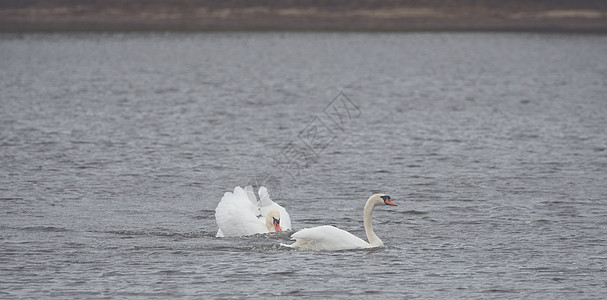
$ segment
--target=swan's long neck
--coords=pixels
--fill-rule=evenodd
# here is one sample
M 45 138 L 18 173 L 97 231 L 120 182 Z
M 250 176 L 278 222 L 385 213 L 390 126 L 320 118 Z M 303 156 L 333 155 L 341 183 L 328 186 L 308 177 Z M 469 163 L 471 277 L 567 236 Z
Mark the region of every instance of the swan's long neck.
M 364 211 L 364 226 L 367 237 L 369 242 L 372 247 L 378 247 L 383 246 L 383 243 L 377 235 L 373 232 L 372 216 L 373 210 L 376 205 L 370 201 L 365 204 Z

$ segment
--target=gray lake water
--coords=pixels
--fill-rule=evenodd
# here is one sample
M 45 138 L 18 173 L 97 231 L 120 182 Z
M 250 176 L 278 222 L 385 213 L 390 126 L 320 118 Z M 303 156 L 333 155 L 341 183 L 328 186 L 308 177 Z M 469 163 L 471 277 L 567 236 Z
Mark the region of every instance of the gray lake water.
M 155 33 L 108 34 L 0 34 L 0 298 L 144 298 L 269 298 L 453 298 L 598 299 L 607 295 L 607 35 L 444 33 L 368 34 L 358 33 Z M 378 249 L 346 251 L 295 251 L 278 246 L 289 241 L 288 233 L 237 238 L 215 238 L 214 209 L 224 193 L 239 185 L 264 182 L 275 200 L 290 212 L 294 229 L 332 224 L 363 238 L 362 207 L 369 196 L 378 191 L 391 195 L 398 207 L 378 207 L 374 214 L 375 230 L 387 246 Z

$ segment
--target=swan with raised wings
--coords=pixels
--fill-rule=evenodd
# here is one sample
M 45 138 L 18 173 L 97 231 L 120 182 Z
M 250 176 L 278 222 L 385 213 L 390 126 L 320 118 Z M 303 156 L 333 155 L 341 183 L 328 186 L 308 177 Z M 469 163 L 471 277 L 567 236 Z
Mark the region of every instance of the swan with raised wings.
M 216 237 L 226 237 L 243 236 L 264 233 L 282 231 L 291 229 L 291 222 L 290 217 L 284 208 L 271 200 L 266 187 L 260 187 L 258 191 L 259 197 L 258 201 L 252 186 L 246 186 L 243 190 L 240 186 L 236 186 L 233 192 L 226 192 L 219 203 L 215 211 L 216 222 L 219 228 Z
M 297 249 L 320 250 L 339 250 L 380 247 L 384 245 L 380 238 L 374 233 L 372 223 L 372 214 L 375 207 L 381 205 L 397 206 L 392 200 L 390 196 L 383 194 L 373 194 L 367 201 L 364 207 L 363 219 L 365 231 L 369 242 L 363 240 L 344 230 L 329 225 L 303 229 L 293 234 L 291 237 L 295 242 L 289 245 L 281 244 L 284 246 Z

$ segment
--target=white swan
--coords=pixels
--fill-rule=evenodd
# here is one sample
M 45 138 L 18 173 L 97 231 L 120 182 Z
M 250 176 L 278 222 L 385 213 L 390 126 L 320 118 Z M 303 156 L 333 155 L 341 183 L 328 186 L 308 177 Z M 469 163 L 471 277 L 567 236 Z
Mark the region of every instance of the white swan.
M 252 234 L 273 232 L 291 229 L 291 222 L 290 217 L 284 208 L 271 200 L 265 187 L 260 187 L 258 192 L 260 199 L 258 201 L 251 185 L 243 188 L 236 186 L 233 192 L 226 192 L 219 203 L 215 211 L 216 222 L 219 228 L 216 237 L 227 237 L 253 235 Z
M 379 238 L 373 231 L 372 222 L 372 213 L 375 206 L 382 205 L 386 205 L 397 206 L 392 200 L 390 196 L 383 194 L 373 194 L 367 201 L 365 205 L 363 214 L 365 231 L 369 242 L 363 240 L 344 230 L 328 225 L 304 229 L 297 232 L 290 237 L 296 241 L 290 245 L 280 244 L 284 246 L 298 249 L 321 250 L 338 250 L 379 247 L 383 246 L 383 242 Z

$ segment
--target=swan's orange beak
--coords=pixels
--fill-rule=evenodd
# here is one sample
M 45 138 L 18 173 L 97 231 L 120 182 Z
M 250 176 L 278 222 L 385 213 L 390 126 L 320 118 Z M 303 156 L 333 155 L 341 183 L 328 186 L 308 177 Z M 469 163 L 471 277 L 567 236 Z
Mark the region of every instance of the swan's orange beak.
M 387 195 L 382 195 L 384 196 L 380 196 L 380 197 L 384 202 L 385 205 L 398 206 L 393 202 L 391 201 L 391 197 Z
M 398 205 L 396 204 L 389 199 L 385 200 L 385 204 L 387 205 L 396 206 Z
M 276 232 L 279 232 L 283 230 L 280 227 L 280 220 L 278 219 L 273 218 L 273 225 L 275 229 Z

